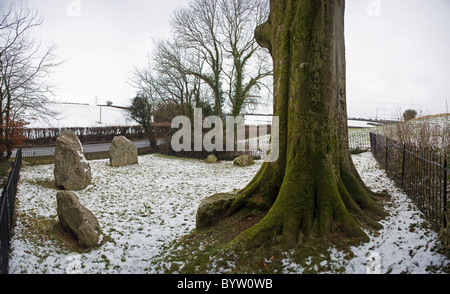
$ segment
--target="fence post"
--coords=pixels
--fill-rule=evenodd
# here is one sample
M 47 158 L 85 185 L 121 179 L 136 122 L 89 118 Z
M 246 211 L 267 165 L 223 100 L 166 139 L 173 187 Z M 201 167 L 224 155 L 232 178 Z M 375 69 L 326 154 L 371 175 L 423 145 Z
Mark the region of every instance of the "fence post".
M 387 172 L 388 170 L 388 142 L 389 140 L 386 136 L 385 143 L 385 168 Z
M 447 178 L 448 174 L 447 169 L 448 168 L 447 155 L 445 155 L 444 160 L 444 181 L 443 197 L 443 211 L 444 217 L 443 222 L 444 228 L 447 228 L 447 187 Z
M 373 145 L 374 147 L 374 152 L 373 152 L 376 157 L 377 151 L 377 137 L 376 135 L 372 133 L 372 137 L 374 141 Z
M 9 243 L 9 223 L 7 209 L 6 197 L 6 193 L 2 193 L 2 197 L 0 197 L 0 274 L 7 274 L 8 265 Z
M 406 143 L 403 143 L 403 147 L 402 162 L 402 167 L 401 182 L 401 186 L 404 187 L 404 183 L 405 167 L 405 163 L 406 147 Z

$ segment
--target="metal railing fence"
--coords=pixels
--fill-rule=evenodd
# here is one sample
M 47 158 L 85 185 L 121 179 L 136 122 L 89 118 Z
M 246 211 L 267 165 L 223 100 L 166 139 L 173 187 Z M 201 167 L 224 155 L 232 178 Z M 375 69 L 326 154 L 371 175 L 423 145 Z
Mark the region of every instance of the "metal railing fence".
M 22 162 L 22 151 L 20 148 L 17 152 L 13 166 L 3 187 L 2 193 L 0 199 L 0 274 L 6 274 L 8 270 L 9 252 L 9 248 L 12 229 L 16 194 L 17 190 L 17 184 L 19 179 Z
M 397 185 L 401 186 L 407 195 L 415 202 L 419 209 L 428 219 L 436 230 L 448 227 L 447 210 L 448 212 L 448 198 L 450 187 L 450 183 L 449 179 L 450 171 L 448 164 L 448 154 L 443 151 L 438 151 L 398 142 L 392 139 L 376 134 L 370 133 L 371 150 L 378 163 L 384 167 L 388 176 L 394 180 Z

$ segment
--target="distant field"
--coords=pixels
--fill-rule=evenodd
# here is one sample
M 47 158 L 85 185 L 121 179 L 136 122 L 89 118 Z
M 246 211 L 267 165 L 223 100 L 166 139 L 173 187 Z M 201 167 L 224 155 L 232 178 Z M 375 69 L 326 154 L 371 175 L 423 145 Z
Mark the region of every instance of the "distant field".
M 450 113 L 445 113 L 443 114 L 433 115 L 416 118 L 405 123 L 393 124 L 388 125 L 376 128 L 373 130 L 377 133 L 395 140 L 399 142 L 403 142 L 417 145 L 418 146 L 435 148 L 448 150 L 448 147 L 450 143 Z
M 43 118 L 33 117 L 26 117 L 29 124 L 26 128 L 53 128 L 76 127 L 90 127 L 113 126 L 133 126 L 138 124 L 130 118 L 129 118 L 126 110 L 114 107 L 80 104 L 71 104 L 49 103 L 47 107 L 58 114 L 56 116 Z

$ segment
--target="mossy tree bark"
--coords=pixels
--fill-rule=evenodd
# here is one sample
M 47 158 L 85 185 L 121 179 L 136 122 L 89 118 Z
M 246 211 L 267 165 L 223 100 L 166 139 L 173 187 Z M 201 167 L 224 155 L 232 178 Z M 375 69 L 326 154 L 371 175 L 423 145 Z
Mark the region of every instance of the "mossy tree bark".
M 280 124 L 279 137 L 279 157 L 276 162 L 264 163 L 254 179 L 242 190 L 230 209 L 231 214 L 244 207 L 268 208 L 268 213 L 259 223 L 244 232 L 231 242 L 232 245 L 258 246 L 267 240 L 280 236 L 284 244 L 294 244 L 309 237 L 323 237 L 335 233 L 342 235 L 348 240 L 365 240 L 369 239 L 360 226 L 382 227 L 375 221 L 386 214 L 377 201 L 377 195 L 368 190 L 357 173 L 349 153 L 346 105 L 346 73 L 344 31 L 344 0 L 270 0 L 270 19 L 255 30 L 255 38 L 261 46 L 268 48 L 273 58 L 274 70 L 274 115 L 279 117 Z

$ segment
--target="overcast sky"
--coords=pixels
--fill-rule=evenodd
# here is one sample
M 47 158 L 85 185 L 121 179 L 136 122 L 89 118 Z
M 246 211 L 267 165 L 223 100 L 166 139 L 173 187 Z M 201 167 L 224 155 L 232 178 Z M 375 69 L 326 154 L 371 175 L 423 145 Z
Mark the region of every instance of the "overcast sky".
M 446 100 L 450 105 L 450 0 L 346 0 L 347 103 L 349 116 L 358 116 L 388 118 L 399 115 L 408 108 L 414 108 L 428 114 L 442 113 L 446 111 Z M 127 83 L 134 65 L 146 64 L 148 52 L 152 49 L 152 38 L 164 37 L 170 33 L 168 24 L 173 9 L 187 5 L 187 0 L 25 0 L 36 5 L 44 17 L 44 23 L 35 33 L 43 43 L 52 41 L 60 45 L 58 51 L 63 63 L 52 78 L 57 84 L 54 100 L 95 104 L 97 98 L 100 105 L 110 100 L 116 105 L 127 105 L 137 91 Z
M 446 113 L 446 102 L 450 105 L 450 0 L 346 0 L 346 48 L 347 70 L 347 101 L 349 116 L 361 114 L 375 117 L 378 109 L 378 118 L 397 116 L 410 107 L 427 114 Z

